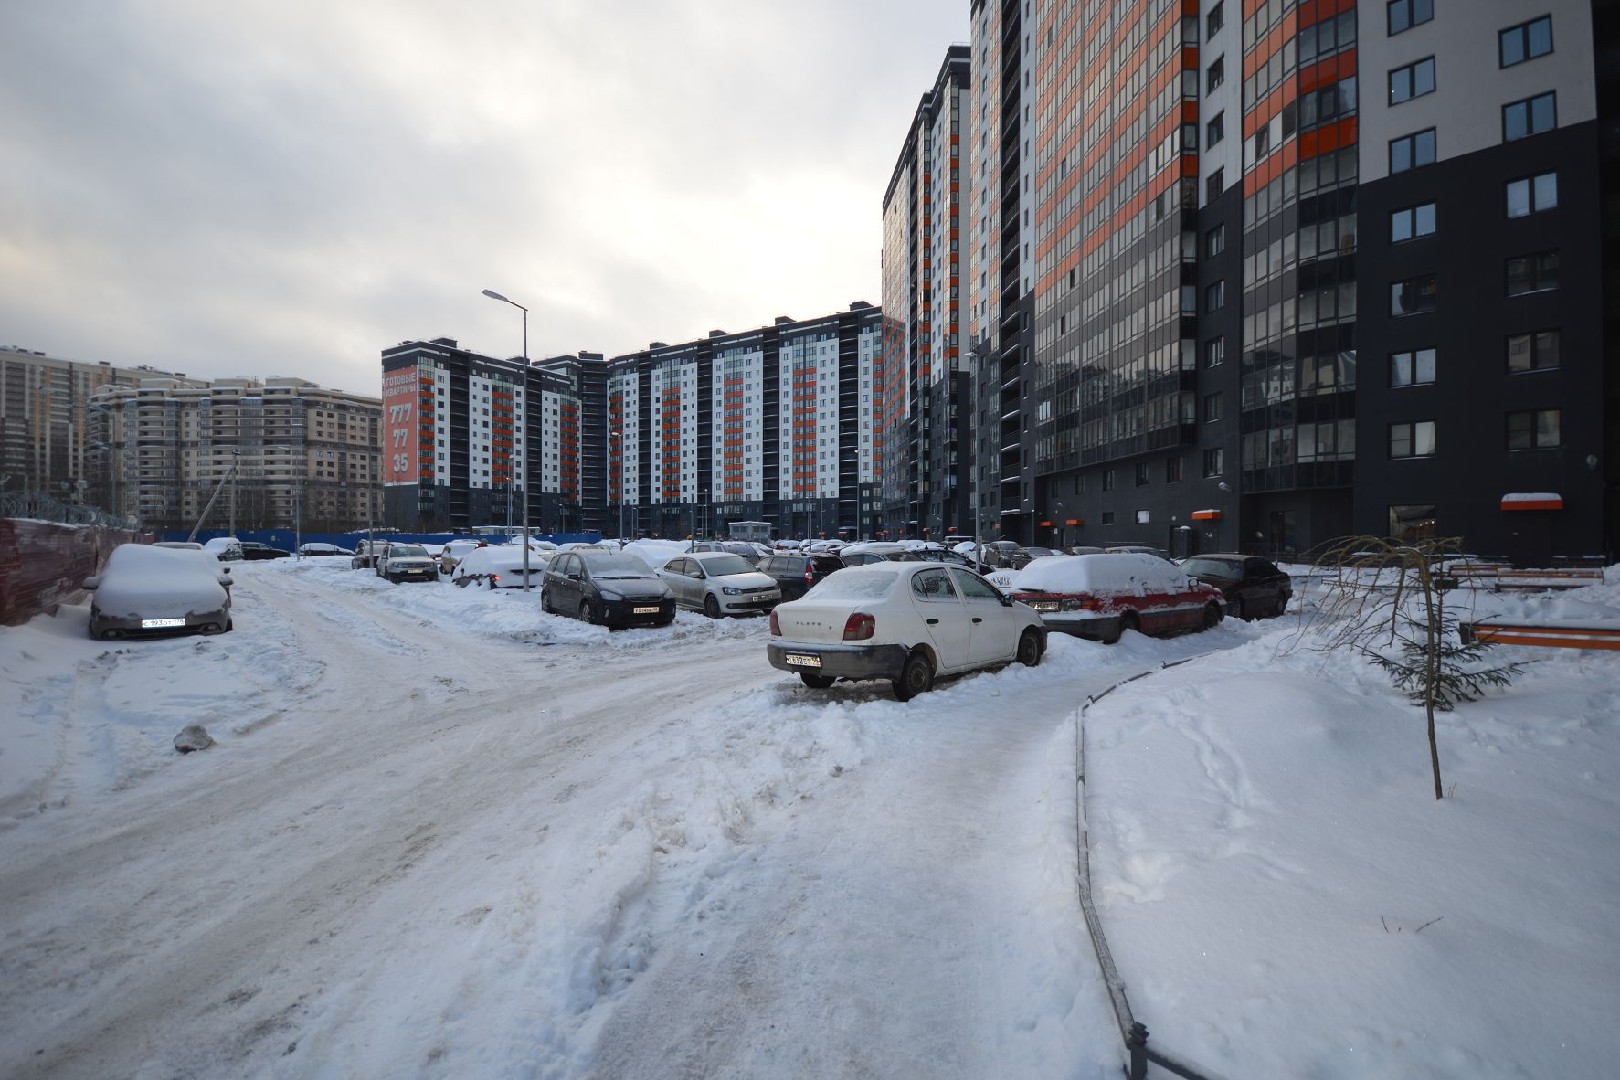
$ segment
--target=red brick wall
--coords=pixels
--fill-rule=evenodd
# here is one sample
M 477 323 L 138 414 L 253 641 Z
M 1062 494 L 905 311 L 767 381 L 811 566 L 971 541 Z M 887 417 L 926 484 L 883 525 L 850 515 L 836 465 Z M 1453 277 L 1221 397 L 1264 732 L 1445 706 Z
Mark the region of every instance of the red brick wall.
M 17 626 L 43 611 L 54 613 L 58 604 L 72 600 L 79 591 L 79 582 L 98 572 L 113 548 L 121 543 L 151 539 L 140 535 L 99 526 L 64 525 L 25 519 L 0 518 L 0 625 Z

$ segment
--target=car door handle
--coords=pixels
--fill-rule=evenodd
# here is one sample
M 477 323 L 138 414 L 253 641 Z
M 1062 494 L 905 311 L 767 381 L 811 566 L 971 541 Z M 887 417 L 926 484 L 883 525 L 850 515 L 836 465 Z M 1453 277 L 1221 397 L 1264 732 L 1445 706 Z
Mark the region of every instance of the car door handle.
M 929 625 L 937 625 L 940 621 L 936 618 L 928 618 L 925 622 Z
M 983 621 L 982 617 L 973 617 L 971 621 L 972 623 L 977 624 L 982 623 Z

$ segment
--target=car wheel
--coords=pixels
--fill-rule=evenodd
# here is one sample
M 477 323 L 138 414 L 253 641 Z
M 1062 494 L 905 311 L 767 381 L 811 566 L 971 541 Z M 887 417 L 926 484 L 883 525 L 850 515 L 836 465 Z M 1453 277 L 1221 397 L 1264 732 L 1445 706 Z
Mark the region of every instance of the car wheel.
M 1212 603 L 1206 605 L 1204 613 L 1202 628 L 1206 630 L 1216 627 L 1222 621 L 1222 613 L 1218 604 Z
M 542 585 L 539 601 L 542 612 L 550 614 L 554 613 L 548 594 Z
M 806 672 L 800 672 L 800 678 L 804 685 L 812 689 L 826 689 L 831 687 L 836 681 L 834 677 Z
M 893 688 L 896 699 L 903 702 L 931 689 L 934 676 L 933 667 L 926 654 L 919 650 L 915 650 L 908 655 L 899 677 L 893 682 Z
M 1274 617 L 1282 617 L 1285 613 L 1288 597 L 1280 595 L 1276 602 L 1274 610 Z
M 718 601 L 712 594 L 707 594 L 703 604 L 703 612 L 705 616 L 711 619 L 719 619 L 722 613 Z
M 1244 619 L 1244 607 L 1242 599 L 1238 597 L 1233 597 L 1228 604 L 1228 613 L 1232 618 Z
M 1139 624 L 1138 619 L 1134 612 L 1126 612 L 1119 620 L 1118 627 L 1112 636 L 1104 639 L 1105 644 L 1113 645 L 1119 642 L 1125 632 L 1139 630 Z
M 579 605 L 578 612 L 579 619 L 588 623 L 594 623 L 590 606 L 588 601 L 582 600 Z
M 1025 630 L 1020 638 L 1015 660 L 1021 664 L 1031 667 L 1036 666 L 1041 662 L 1043 652 L 1039 633 L 1031 628 Z

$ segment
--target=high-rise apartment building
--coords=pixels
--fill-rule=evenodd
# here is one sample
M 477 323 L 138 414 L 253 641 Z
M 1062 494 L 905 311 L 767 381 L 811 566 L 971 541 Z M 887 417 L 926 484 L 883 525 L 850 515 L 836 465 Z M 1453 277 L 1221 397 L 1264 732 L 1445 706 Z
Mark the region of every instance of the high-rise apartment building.
M 92 393 L 86 412 L 99 485 L 104 485 L 105 503 L 153 530 L 189 530 L 198 524 L 207 505 L 219 494 L 204 525 L 207 529 L 301 529 L 306 532 L 347 531 L 380 521 L 379 438 L 381 407 L 378 399 L 325 388 L 298 378 L 229 378 L 204 382 L 148 374 L 135 385 L 109 383 Z
M 1182 552 L 1219 549 L 1298 553 L 1341 535 L 1460 535 L 1473 550 L 1530 562 L 1606 553 L 1617 531 L 1612 474 L 1620 428 L 1620 358 L 1603 334 L 1620 322 L 1613 280 L 1617 231 L 1616 106 L 1616 19 L 1585 0 L 986 0 L 973 0 L 968 179 L 968 336 L 973 346 L 976 512 L 999 521 L 1012 539 L 1073 544 L 1148 542 Z
M 961 287 L 962 248 L 965 238 L 963 118 L 968 109 L 969 47 L 952 46 L 934 84 L 919 103 L 884 197 L 882 258 L 885 362 L 880 387 L 881 474 L 884 532 L 894 536 L 942 536 L 948 531 L 972 532 L 972 382 L 963 322 L 966 306 Z
M 433 531 L 488 525 L 528 525 L 538 532 L 575 532 L 582 528 L 581 501 L 584 479 L 581 439 L 583 370 L 600 368 L 602 358 L 589 354 L 528 363 L 523 357 L 493 358 L 462 349 L 453 338 L 405 342 L 382 352 L 384 517 L 389 525 L 408 530 Z
M 105 386 L 134 386 L 148 378 L 163 377 L 181 386 L 204 386 L 206 381 L 166 372 L 147 366 L 124 367 L 52 357 L 43 352 L 10 346 L 0 347 L 0 479 L 0 492 L 47 494 L 67 502 L 85 502 L 124 517 L 133 512 L 133 497 L 121 490 L 115 500 L 111 485 L 114 463 L 112 446 L 92 433 L 97 421 L 92 406 L 96 392 Z
M 606 383 L 607 532 L 665 537 L 724 532 L 727 521 L 766 521 L 784 536 L 853 538 L 878 533 L 878 441 L 875 417 L 884 357 L 882 311 L 866 302 L 854 302 L 847 311 L 806 321 L 780 316 L 770 325 L 740 333 L 712 332 L 705 338 L 680 344 L 652 343 L 647 350 L 610 359 Z

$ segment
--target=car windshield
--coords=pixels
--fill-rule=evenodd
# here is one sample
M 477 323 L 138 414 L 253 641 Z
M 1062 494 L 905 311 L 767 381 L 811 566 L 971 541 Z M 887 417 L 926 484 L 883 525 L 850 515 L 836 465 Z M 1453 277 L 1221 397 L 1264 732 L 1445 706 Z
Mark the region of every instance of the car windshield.
M 1226 579 L 1234 579 L 1241 576 L 1239 569 L 1229 561 L 1194 557 L 1184 562 L 1180 568 L 1182 572 L 1191 577 Z
M 650 575 L 650 571 L 646 563 L 636 556 L 605 552 L 600 554 L 590 553 L 580 553 L 580 558 L 592 576 L 602 578 L 646 577 Z
M 727 554 L 701 560 L 705 573 L 710 576 L 726 576 L 753 572 L 755 568 L 739 556 Z
M 420 556 L 426 557 L 428 553 L 424 547 L 417 545 L 393 545 L 390 553 L 392 557 Z
M 848 569 L 829 575 L 807 592 L 806 596 L 821 600 L 849 600 L 878 598 L 887 594 L 901 575 L 895 571 L 873 569 L 869 571 L 865 567 Z

